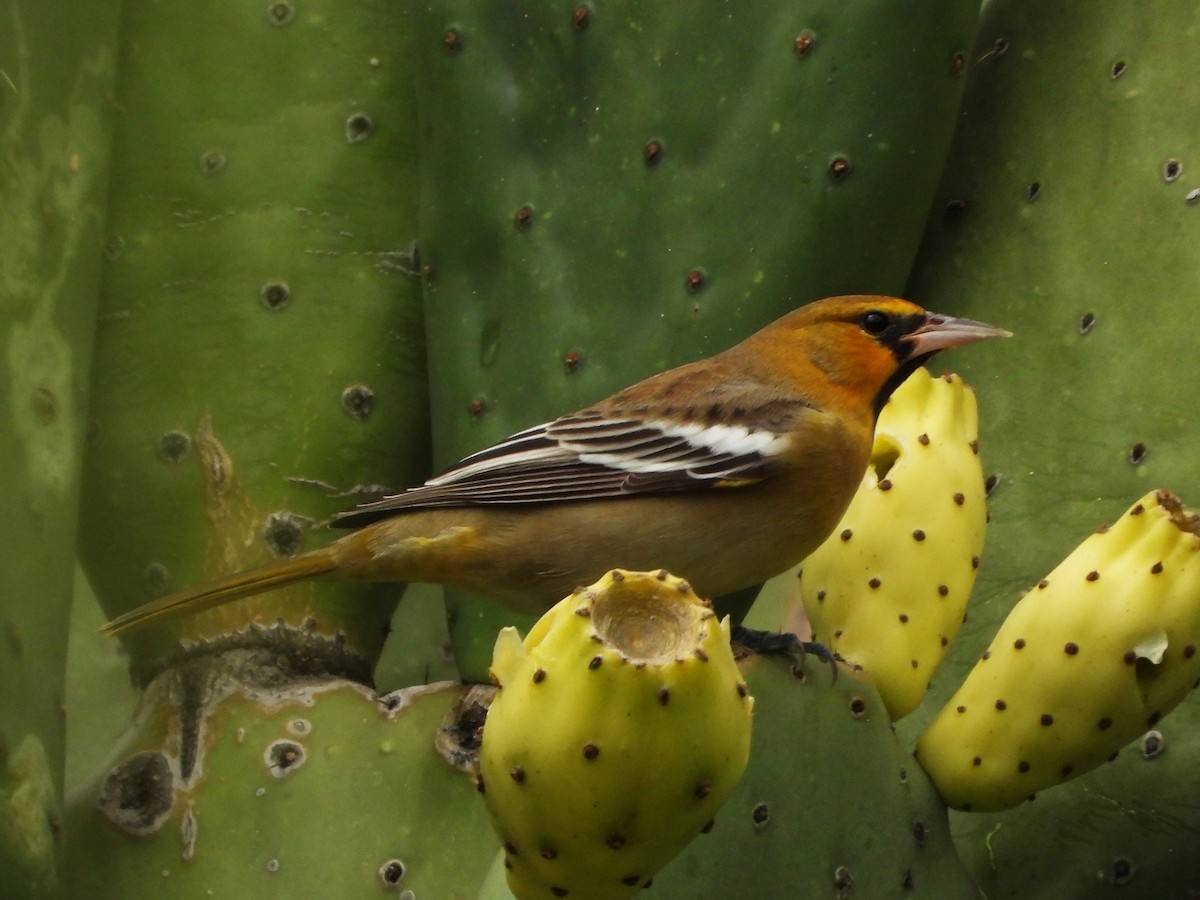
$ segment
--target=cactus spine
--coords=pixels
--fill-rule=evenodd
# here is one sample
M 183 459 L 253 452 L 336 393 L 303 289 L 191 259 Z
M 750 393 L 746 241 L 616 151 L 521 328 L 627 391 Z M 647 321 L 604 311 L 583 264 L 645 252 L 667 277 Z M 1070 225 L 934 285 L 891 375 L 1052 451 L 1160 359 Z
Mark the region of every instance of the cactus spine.
M 663 572 L 655 574 L 614 570 L 590 587 L 566 597 L 541 618 L 522 643 L 513 628 L 500 632 L 491 672 L 501 687 L 488 713 L 480 761 L 485 800 L 505 849 L 509 886 L 520 900 L 569 896 L 602 900 L 628 897 L 648 885 L 655 872 L 705 827 L 740 778 L 748 758 L 753 704 L 730 651 L 728 617 L 722 622 L 686 583 Z

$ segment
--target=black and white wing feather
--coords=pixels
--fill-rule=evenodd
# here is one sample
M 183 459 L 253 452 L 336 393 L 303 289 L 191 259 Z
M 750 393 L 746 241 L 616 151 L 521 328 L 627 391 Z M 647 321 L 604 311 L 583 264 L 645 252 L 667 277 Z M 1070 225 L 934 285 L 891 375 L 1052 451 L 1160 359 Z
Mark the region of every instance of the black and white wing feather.
M 334 518 L 334 527 L 358 527 L 403 511 L 423 508 L 498 505 L 520 505 L 613 498 L 652 493 L 666 493 L 750 484 L 768 478 L 778 470 L 780 456 L 790 438 L 774 429 L 724 423 L 712 424 L 684 423 L 588 410 L 535 426 L 472 455 L 423 485 L 361 505 Z

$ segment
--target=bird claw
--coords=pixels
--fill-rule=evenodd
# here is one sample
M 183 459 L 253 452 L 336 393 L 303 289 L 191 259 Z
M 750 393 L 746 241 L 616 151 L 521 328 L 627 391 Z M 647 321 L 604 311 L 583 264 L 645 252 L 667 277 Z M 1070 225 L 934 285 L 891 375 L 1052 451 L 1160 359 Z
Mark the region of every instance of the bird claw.
M 785 655 L 794 659 L 798 668 L 802 671 L 808 655 L 812 654 L 820 661 L 829 665 L 832 671 L 832 683 L 836 683 L 838 675 L 838 662 L 845 663 L 843 658 L 819 642 L 803 641 L 793 633 L 750 629 L 737 624 L 732 630 L 732 640 L 754 653 L 761 655 Z

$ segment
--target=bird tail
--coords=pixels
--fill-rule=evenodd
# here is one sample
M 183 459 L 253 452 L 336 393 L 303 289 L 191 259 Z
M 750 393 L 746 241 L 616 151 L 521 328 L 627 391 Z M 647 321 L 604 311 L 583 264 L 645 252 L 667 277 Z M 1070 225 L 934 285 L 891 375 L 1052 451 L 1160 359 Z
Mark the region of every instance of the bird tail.
M 270 563 L 164 596 L 116 617 L 100 628 L 106 634 L 115 635 L 158 620 L 198 612 L 241 598 L 332 572 L 338 565 L 337 556 L 327 546 L 304 554 Z

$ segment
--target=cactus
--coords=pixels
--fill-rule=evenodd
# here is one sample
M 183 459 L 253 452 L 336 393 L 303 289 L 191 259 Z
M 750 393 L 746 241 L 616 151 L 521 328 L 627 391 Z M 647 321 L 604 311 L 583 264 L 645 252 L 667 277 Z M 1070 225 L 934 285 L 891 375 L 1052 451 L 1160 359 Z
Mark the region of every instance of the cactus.
M 709 604 L 699 599 L 685 582 L 669 575 L 614 570 L 593 585 L 567 597 L 545 614 L 522 642 L 513 628 L 503 629 L 496 642 L 492 673 L 500 688 L 489 710 L 479 762 L 487 807 L 505 849 L 509 886 L 520 900 L 544 897 L 623 898 L 649 885 L 654 873 L 705 827 L 740 778 L 749 754 L 752 702 L 729 648 L 729 619 L 718 622 Z
M 905 279 L 945 150 L 962 80 L 957 73 L 978 7 L 972 0 L 943 0 L 912 7 L 876 0 L 848 4 L 827 0 L 796 8 L 762 3 L 676 5 L 633 0 L 616 5 L 530 3 L 517 7 L 445 0 L 423 5 L 417 46 L 423 158 L 422 248 L 436 460 L 443 465 L 534 423 L 586 405 L 649 374 L 721 350 L 792 308 L 833 293 L 893 293 Z M 497 627 L 515 620 L 510 613 L 456 599 L 452 637 L 464 676 L 483 678 Z
M 0 886 L 6 898 L 53 896 L 60 887 L 58 831 L 64 760 L 64 677 L 83 439 L 86 428 L 87 377 L 93 338 L 111 135 L 109 116 L 116 61 L 117 3 L 96 2 L 79 9 L 60 2 L 0 2 L 0 198 L 0 344 L 5 358 L 0 384 L 0 535 L 4 561 L 0 566 Z
M 1140 499 L 1115 524 L 1092 535 L 1014 607 L 979 663 L 917 743 L 917 756 L 951 807 L 994 811 L 1012 806 L 1036 792 L 1094 768 L 1152 727 L 1184 698 L 1200 675 L 1200 555 L 1200 522 L 1170 493 L 1158 490 Z
M 987 519 L 978 438 L 978 418 L 974 393 L 955 375 L 934 379 L 926 369 L 919 369 L 899 387 L 879 416 L 870 463 L 860 489 L 830 538 L 804 561 L 798 585 L 815 640 L 823 641 L 876 685 L 893 720 L 909 714 L 918 705 L 961 625 L 980 559 Z
M 288 676 L 292 686 L 282 691 L 267 682 L 236 681 L 229 669 L 208 659 L 160 677 L 147 691 L 150 698 L 113 760 L 87 792 L 95 804 L 74 806 L 65 826 L 73 851 L 71 866 L 73 896 L 125 898 L 145 895 L 152 884 L 156 896 L 330 898 L 369 897 L 408 890 L 418 897 L 471 898 L 491 862 L 493 838 L 472 782 L 435 754 L 433 736 L 462 689 L 451 683 L 413 688 L 379 699 L 357 684 L 317 677 L 298 678 L 242 653 L 236 675 L 246 679 L 275 675 Z M 202 754 L 188 758 L 170 716 L 186 718 L 206 729 Z M 189 705 L 188 684 L 220 682 L 218 697 L 201 721 Z
M 1156 6 L 995 0 L 984 7 L 962 118 L 907 296 L 933 308 L 988 318 L 1017 335 L 1003 355 L 985 347 L 962 361 L 961 374 L 979 390 L 989 474 L 999 478 L 989 500 L 988 563 L 977 584 L 969 620 L 935 684 L 933 700 L 943 702 L 985 649 L 1023 586 L 1034 583 L 1100 522 L 1110 521 L 1153 484 L 1188 497 L 1200 490 L 1195 469 L 1197 430 L 1187 411 L 1200 406 L 1200 384 L 1194 376 L 1196 341 L 1188 323 L 1199 299 L 1200 263 L 1193 252 L 1197 209 L 1192 201 L 1200 141 L 1186 120 L 1200 67 L 1190 36 L 1200 23 L 1200 11 L 1191 3 L 1170 2 Z M 955 815 L 960 850 L 992 900 L 1043 895 L 1067 898 L 1096 897 L 1098 875 L 1132 898 L 1182 895 L 1200 885 L 1200 870 L 1186 836 L 1200 827 L 1194 803 L 1200 746 L 1188 737 L 1200 723 L 1200 708 L 1188 702 L 1159 727 L 1169 750 L 1149 763 L 1136 751 L 1006 813 Z M 916 735 L 929 718 L 918 714 L 901 723 L 902 733 Z
M 698 837 L 655 878 L 653 897 L 673 898 L 785 897 L 966 900 L 982 897 L 955 853 L 945 807 L 928 778 L 895 737 L 886 709 L 874 687 L 844 676 L 831 683 L 828 668 L 810 659 L 805 670 L 792 668 L 780 659 L 750 656 L 739 663 L 755 703 L 754 730 L 749 765 L 709 832 Z

